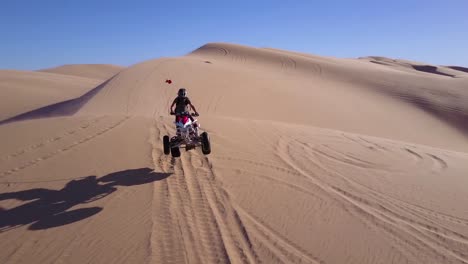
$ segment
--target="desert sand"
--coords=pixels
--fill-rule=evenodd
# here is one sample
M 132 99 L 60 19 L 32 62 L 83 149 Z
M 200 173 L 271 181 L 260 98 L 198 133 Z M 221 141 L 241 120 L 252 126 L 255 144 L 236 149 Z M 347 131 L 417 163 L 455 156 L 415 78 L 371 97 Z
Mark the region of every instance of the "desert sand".
M 150 60 L 126 68 L 100 72 L 94 66 L 69 66 L 50 72 L 0 71 L 0 88 L 0 263 L 463 263 L 468 262 L 468 69 L 460 66 L 437 66 L 424 63 L 373 56 L 354 59 L 333 58 L 267 48 L 256 48 L 224 43 L 209 43 L 185 56 Z M 163 155 L 162 136 L 174 133 L 173 117 L 168 114 L 168 108 L 180 87 L 185 87 L 200 116 L 201 129 L 211 134 L 212 154 L 204 156 L 199 149 L 183 152 L 180 158 Z

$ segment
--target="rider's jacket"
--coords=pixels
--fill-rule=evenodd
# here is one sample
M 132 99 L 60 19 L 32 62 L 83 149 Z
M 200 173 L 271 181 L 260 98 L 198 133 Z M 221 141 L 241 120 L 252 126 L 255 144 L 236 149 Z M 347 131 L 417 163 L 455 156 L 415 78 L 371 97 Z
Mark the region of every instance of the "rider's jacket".
M 187 112 L 191 109 L 189 109 L 189 104 L 191 104 L 191 102 L 189 98 L 187 97 L 176 97 L 174 100 L 175 106 L 176 104 L 175 113 L 177 114 L 184 113 L 182 112 Z

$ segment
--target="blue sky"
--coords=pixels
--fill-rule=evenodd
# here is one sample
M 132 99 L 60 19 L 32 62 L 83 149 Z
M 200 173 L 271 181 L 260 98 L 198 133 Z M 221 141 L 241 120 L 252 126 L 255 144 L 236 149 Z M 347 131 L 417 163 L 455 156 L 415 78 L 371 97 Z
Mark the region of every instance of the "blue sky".
M 66 64 L 85 63 L 108 63 L 126 66 L 152 58 L 183 55 L 208 42 L 229 42 L 260 47 L 270 47 L 336 57 L 354 57 L 377 55 L 421 61 L 435 64 L 468 66 L 468 0 L 425 1 L 415 0 L 372 1 L 368 0 L 342 1 L 333 0 L 321 1 L 249 1 L 245 0 L 229 1 L 176 1 L 127 1 L 87 0 L 75 1 L 53 0 L 4 0 L 0 7 L 0 69 L 12 69 L 33 70 Z

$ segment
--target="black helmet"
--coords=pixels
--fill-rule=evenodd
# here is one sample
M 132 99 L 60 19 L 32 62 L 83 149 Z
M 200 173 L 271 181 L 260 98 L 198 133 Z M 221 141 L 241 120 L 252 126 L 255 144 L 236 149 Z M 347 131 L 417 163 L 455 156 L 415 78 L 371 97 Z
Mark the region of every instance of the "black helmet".
M 186 97 L 187 93 L 185 88 L 180 88 L 178 92 L 178 96 L 181 97 Z

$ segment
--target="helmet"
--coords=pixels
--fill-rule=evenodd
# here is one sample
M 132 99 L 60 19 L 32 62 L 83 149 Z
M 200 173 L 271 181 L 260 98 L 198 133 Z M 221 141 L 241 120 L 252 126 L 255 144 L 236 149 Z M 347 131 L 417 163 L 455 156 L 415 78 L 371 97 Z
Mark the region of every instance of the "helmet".
M 178 96 L 181 97 L 186 97 L 187 93 L 185 88 L 180 88 L 178 92 Z

